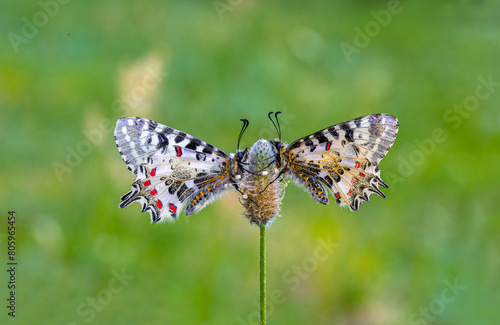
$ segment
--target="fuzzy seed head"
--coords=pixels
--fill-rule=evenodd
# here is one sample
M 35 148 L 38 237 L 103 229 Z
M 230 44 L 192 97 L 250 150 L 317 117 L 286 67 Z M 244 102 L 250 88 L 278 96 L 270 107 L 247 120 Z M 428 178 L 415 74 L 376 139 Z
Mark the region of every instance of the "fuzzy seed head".
M 248 161 L 248 169 L 251 173 L 246 173 L 243 180 L 239 186 L 243 194 L 242 204 L 246 210 L 244 214 L 253 224 L 260 225 L 270 225 L 279 214 L 281 204 L 284 194 L 286 183 L 278 177 L 278 170 L 276 169 L 275 161 L 277 152 L 275 147 L 266 140 L 258 140 L 252 147 L 249 152 Z

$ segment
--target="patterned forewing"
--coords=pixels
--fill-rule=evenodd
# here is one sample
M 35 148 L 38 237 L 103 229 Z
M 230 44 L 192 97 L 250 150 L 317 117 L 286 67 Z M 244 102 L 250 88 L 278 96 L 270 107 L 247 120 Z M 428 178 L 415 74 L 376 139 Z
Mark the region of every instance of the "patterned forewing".
M 228 159 L 228 155 L 223 151 L 208 143 L 186 133 L 145 118 L 134 117 L 120 118 L 116 123 L 114 135 L 116 143 L 122 158 L 132 172 L 137 173 L 138 166 L 142 164 L 154 153 L 159 151 L 163 151 L 177 157 L 182 156 L 185 160 L 193 157 L 183 156 L 184 148 L 201 155 L 212 155 L 214 152 L 216 156 Z
M 186 214 L 188 215 L 198 211 L 224 190 L 224 185 L 228 183 L 229 177 L 227 170 L 228 162 L 228 155 L 221 150 L 193 136 L 150 120 L 142 118 L 125 118 L 118 120 L 115 130 L 115 137 L 118 148 L 123 159 L 131 171 L 137 175 L 130 191 L 122 197 L 120 207 L 123 208 L 136 201 L 141 204 L 143 212 L 148 211 L 151 216 L 152 222 L 175 219 L 187 204 Z
M 378 164 L 392 146 L 398 131 L 398 121 L 394 116 L 387 114 L 375 114 L 365 116 L 324 129 L 294 142 L 287 149 L 287 158 L 290 168 L 298 177 L 298 181 L 308 186 L 313 197 L 320 202 L 326 204 L 328 200 L 323 187 L 317 186 L 318 181 L 327 186 L 332 192 L 338 205 L 346 204 L 353 210 L 357 210 L 362 201 L 368 201 L 370 193 L 375 193 L 385 198 L 378 186 L 388 187 L 381 179 Z

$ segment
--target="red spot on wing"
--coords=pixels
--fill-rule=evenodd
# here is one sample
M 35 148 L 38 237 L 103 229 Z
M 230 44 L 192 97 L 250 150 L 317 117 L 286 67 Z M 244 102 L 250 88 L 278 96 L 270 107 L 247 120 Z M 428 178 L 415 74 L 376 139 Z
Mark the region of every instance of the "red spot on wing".
M 350 189 L 348 193 L 349 196 L 352 195 L 352 189 Z
M 172 212 L 176 213 L 177 209 L 177 207 L 175 205 L 171 204 L 170 203 L 169 208 Z
M 335 193 L 334 195 L 337 199 L 340 198 L 340 194 L 339 193 Z
M 148 180 L 144 182 L 144 186 L 148 186 L 147 187 L 151 185 L 150 180 Z
M 359 176 L 360 174 L 360 177 L 365 177 L 366 175 L 364 173 L 360 172 Z
M 356 184 L 357 182 L 356 178 L 355 180 L 354 178 L 352 181 L 352 184 Z
M 156 168 L 155 168 L 151 170 L 150 175 L 152 177 L 154 177 L 156 173 Z
M 153 188 L 150 193 L 150 194 L 154 196 L 155 195 L 157 194 L 157 191 Z
M 361 163 L 360 165 L 359 161 L 356 161 L 356 168 L 361 168 Z
M 158 201 L 157 199 L 156 204 L 159 209 L 162 209 L 163 206 L 161 201 L 159 199 Z
M 331 142 L 328 142 L 326 145 L 326 151 L 328 151 L 329 150 L 331 146 Z
M 179 146 L 175 146 L 176 154 L 177 157 L 180 157 L 182 154 L 181 150 Z

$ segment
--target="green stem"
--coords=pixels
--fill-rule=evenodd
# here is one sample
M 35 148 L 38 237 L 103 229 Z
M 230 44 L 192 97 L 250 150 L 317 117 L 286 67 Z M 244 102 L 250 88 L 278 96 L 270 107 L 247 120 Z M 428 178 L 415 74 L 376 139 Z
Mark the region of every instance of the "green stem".
M 263 223 L 260 226 L 260 325 L 266 325 L 266 227 Z

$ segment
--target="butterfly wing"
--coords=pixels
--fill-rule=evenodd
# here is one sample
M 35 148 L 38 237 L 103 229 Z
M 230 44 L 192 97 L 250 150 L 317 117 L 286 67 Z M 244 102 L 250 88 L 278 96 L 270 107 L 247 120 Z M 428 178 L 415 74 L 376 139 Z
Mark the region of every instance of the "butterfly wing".
M 385 198 L 384 192 L 380 191 L 379 186 L 388 187 L 381 179 L 378 164 L 394 143 L 398 130 L 398 119 L 390 114 L 372 114 L 339 124 L 317 132 L 296 141 L 287 147 L 285 154 L 285 160 L 288 166 L 288 172 L 296 182 L 307 187 L 313 198 L 319 202 L 325 204 L 329 202 L 325 187 L 330 189 L 339 205 L 347 204 L 352 210 L 357 210 L 362 201 L 368 201 L 371 194 L 375 193 Z
M 180 131 L 144 118 L 134 117 L 118 119 L 114 134 L 117 146 L 122 157 L 127 166 L 136 176 L 132 189 L 121 198 L 120 208 L 124 208 L 133 202 L 138 201 L 142 207 L 142 212 L 149 211 L 153 223 L 164 220 L 174 220 L 187 204 L 186 215 L 193 214 L 201 209 L 225 191 L 225 185 L 230 183 L 230 176 L 228 172 L 229 156 L 223 151 L 195 137 Z

